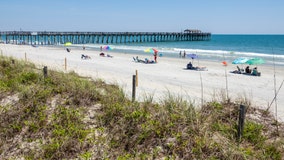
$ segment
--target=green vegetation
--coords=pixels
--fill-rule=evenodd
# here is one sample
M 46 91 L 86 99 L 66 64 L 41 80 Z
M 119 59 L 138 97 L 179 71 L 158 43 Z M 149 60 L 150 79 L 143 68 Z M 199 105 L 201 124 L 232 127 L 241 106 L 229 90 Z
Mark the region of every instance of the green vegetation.
M 248 101 L 225 102 L 210 102 L 201 107 L 197 107 L 179 97 L 175 97 L 168 93 L 167 97 L 159 104 L 154 103 L 152 96 L 146 97 L 144 102 L 132 102 L 125 95 L 122 89 L 115 85 L 106 84 L 103 80 L 93 80 L 80 76 L 73 72 L 68 74 L 49 70 L 48 75 L 45 79 L 42 70 L 37 68 L 34 64 L 27 63 L 20 61 L 14 61 L 10 58 L 0 56 L 0 159 L 113 159 L 125 160 L 132 159 L 280 159 L 284 159 L 284 130 L 282 122 L 275 123 L 275 119 L 265 111 L 253 108 Z M 246 117 L 243 135 L 239 142 L 237 139 L 239 104 L 247 105 Z

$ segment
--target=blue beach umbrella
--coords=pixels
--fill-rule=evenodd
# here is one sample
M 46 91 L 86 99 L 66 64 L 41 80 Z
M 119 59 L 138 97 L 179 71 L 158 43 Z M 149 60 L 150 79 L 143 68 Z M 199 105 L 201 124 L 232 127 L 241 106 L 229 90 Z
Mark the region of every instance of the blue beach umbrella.
M 231 63 L 234 64 L 245 64 L 249 59 L 244 57 L 240 57 L 236 59 Z
M 193 59 L 194 59 L 198 58 L 197 54 L 192 54 L 194 53 L 190 54 L 187 54 L 187 57 Z
M 193 60 L 198 58 L 197 54 L 192 53 L 190 54 L 185 55 L 187 56 L 187 57 L 192 59 L 192 63 L 193 61 Z

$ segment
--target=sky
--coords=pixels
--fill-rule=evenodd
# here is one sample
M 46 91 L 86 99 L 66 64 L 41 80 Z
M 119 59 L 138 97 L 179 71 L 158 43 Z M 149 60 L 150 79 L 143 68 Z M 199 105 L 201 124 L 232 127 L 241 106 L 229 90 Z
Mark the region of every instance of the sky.
M 284 34 L 284 0 L 2 0 L 0 3 L 0 31 L 68 31 L 101 32 L 180 32 L 186 29 L 198 29 L 204 32 L 210 32 L 213 34 Z

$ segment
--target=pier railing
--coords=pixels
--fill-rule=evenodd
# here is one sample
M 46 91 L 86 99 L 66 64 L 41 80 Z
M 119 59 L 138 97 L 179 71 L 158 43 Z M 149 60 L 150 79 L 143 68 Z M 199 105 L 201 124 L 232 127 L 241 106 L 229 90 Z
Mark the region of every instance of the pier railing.
M 180 32 L 57 32 L 37 31 L 39 32 L 31 31 L 5 31 L 0 33 L 0 37 L 1 41 L 6 43 L 21 44 L 31 44 L 46 45 L 50 45 L 63 44 L 67 42 L 70 42 L 74 44 L 85 44 L 89 43 L 98 44 L 104 44 L 127 43 L 132 43 L 155 42 L 159 42 L 182 41 L 207 41 L 211 39 L 211 33 L 203 32 L 194 33 Z

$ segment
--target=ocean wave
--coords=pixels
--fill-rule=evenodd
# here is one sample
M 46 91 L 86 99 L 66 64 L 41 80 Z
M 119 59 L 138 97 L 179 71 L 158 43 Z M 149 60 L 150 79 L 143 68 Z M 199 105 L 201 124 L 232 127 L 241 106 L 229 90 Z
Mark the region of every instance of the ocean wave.
M 187 54 L 192 53 L 194 53 L 200 55 L 200 58 L 204 58 L 205 59 L 209 58 L 214 59 L 214 57 L 217 59 L 224 57 L 230 59 L 238 57 L 245 57 L 250 58 L 259 57 L 264 58 L 269 61 L 271 61 L 274 59 L 278 59 L 275 61 L 279 61 L 280 64 L 284 59 L 284 55 L 263 53 L 249 52 L 243 52 L 223 50 L 215 50 L 199 49 L 183 48 L 179 48 L 160 46 L 148 45 L 142 44 L 144 45 L 130 45 L 112 44 L 111 47 L 115 50 L 123 52 L 127 52 L 132 53 L 130 52 L 139 53 L 144 53 L 144 51 L 148 48 L 155 48 L 160 51 L 158 52 L 165 56 L 172 57 L 179 57 L 177 56 L 181 50 L 183 54 L 184 50 Z M 105 46 L 101 44 L 84 44 L 85 47 L 93 48 L 94 49 L 98 49 L 102 46 Z M 84 45 L 76 45 L 81 47 Z

